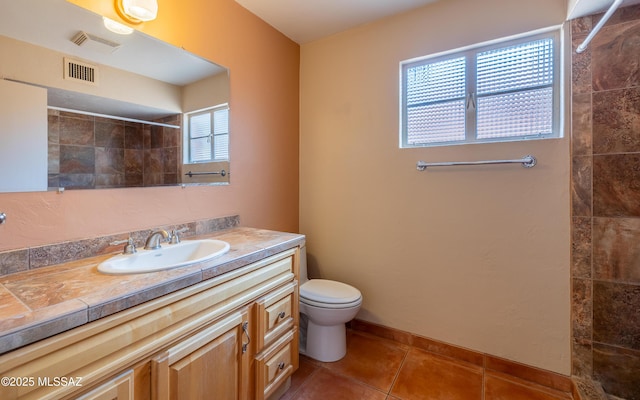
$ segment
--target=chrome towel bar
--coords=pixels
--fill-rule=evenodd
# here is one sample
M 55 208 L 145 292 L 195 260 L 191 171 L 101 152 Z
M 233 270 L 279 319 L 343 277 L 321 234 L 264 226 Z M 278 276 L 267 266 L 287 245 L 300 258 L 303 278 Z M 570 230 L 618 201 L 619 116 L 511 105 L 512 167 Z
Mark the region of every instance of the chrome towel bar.
M 531 155 L 527 155 L 520 159 L 502 160 L 488 160 L 480 161 L 458 162 L 431 162 L 417 161 L 417 171 L 423 171 L 429 167 L 447 166 L 470 165 L 502 164 L 517 163 L 521 163 L 523 167 L 527 168 L 531 168 L 535 166 L 537 162 L 536 158 Z
M 194 172 L 190 171 L 184 174 L 185 175 L 191 177 L 199 175 L 219 175 L 223 176 L 223 177 L 227 175 L 227 172 L 224 170 L 222 170 L 218 172 Z

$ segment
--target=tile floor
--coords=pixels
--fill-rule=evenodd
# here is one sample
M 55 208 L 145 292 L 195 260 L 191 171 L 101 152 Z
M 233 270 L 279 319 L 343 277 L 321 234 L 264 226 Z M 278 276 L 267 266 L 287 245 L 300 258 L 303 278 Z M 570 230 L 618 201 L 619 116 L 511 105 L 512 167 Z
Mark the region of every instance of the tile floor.
M 358 331 L 347 330 L 347 355 L 343 359 L 333 363 L 323 363 L 301 356 L 299 370 L 293 375 L 290 389 L 279 400 L 462 400 L 572 400 L 571 395 L 500 373 L 486 370 L 476 365 L 434 354 L 424 350 Z

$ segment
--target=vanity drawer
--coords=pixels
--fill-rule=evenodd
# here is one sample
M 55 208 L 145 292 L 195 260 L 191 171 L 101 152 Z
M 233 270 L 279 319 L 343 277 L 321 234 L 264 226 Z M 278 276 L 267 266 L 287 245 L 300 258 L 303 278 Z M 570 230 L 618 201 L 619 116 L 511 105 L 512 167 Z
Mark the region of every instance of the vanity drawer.
M 297 364 L 297 346 L 295 346 L 295 341 L 297 337 L 297 332 L 294 328 L 284 335 L 272 346 L 256 357 L 256 399 L 263 399 L 267 398 L 280 387 L 287 378 L 293 374 Z
M 295 281 L 285 285 L 262 298 L 257 303 L 258 310 L 257 339 L 257 347 L 258 351 L 264 347 L 269 345 L 284 333 L 292 328 L 296 321 L 298 310 L 297 284 Z

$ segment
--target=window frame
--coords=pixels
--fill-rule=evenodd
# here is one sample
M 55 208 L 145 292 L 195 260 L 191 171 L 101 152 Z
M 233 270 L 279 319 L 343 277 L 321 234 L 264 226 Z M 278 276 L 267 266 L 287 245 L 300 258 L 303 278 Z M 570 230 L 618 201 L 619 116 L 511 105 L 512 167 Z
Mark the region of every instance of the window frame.
M 559 26 L 553 28 L 495 40 L 426 56 L 403 61 L 400 64 L 400 117 L 399 148 L 416 148 L 472 144 L 510 142 L 559 138 L 563 137 L 562 124 L 562 98 L 563 94 L 562 73 L 562 30 Z M 548 38 L 553 39 L 553 50 L 552 119 L 552 130 L 550 134 L 541 134 L 521 136 L 508 136 L 492 138 L 477 139 L 477 70 L 476 66 L 478 54 L 489 51 L 513 46 Z M 408 110 L 407 105 L 407 70 L 414 67 L 454 59 L 464 57 L 466 63 L 465 80 L 465 125 L 464 140 L 454 140 L 412 144 L 408 142 L 407 127 Z M 469 110 L 468 103 L 472 99 L 474 106 L 472 111 Z
M 217 162 L 229 161 L 229 149 L 227 148 L 227 158 L 215 158 L 215 144 L 216 136 L 225 136 L 229 137 L 230 133 L 229 120 L 230 118 L 228 113 L 227 118 L 227 126 L 226 133 L 222 134 L 215 134 L 215 112 L 223 109 L 230 113 L 228 102 L 209 107 L 184 113 L 184 141 L 185 147 L 184 154 L 187 161 L 183 164 L 199 164 Z M 196 161 L 192 160 L 192 140 L 197 139 L 191 137 L 191 118 L 208 112 L 211 116 L 211 131 L 209 135 L 210 139 L 211 153 L 211 159 Z M 207 137 L 205 136 L 201 136 L 200 138 Z

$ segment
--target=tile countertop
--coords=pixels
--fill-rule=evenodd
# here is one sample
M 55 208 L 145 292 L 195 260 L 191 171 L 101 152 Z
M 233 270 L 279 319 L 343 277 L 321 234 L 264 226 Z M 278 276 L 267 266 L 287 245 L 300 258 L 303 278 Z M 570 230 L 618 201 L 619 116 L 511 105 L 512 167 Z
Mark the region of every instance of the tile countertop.
M 187 239 L 212 238 L 227 241 L 231 247 L 227 253 L 212 260 L 185 267 L 150 273 L 123 275 L 108 275 L 97 272 L 97 265 L 115 254 L 104 255 L 36 269 L 0 277 L 0 354 L 37 341 L 140 304 L 244 266 L 256 261 L 303 244 L 305 239 L 304 235 L 239 227 Z

